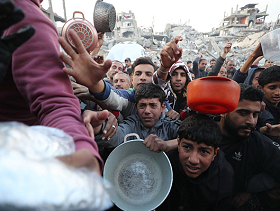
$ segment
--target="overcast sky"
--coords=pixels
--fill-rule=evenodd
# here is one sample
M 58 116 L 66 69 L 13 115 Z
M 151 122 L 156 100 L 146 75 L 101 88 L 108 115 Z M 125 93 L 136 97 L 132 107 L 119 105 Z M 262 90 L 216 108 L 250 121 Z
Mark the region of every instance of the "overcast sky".
M 264 1 L 256 0 L 252 1 L 244 0 L 204 0 L 200 1 L 196 0 L 189 1 L 185 0 L 173 0 L 169 1 L 153 0 L 106 0 L 104 1 L 113 4 L 117 12 L 129 12 L 130 9 L 135 14 L 138 26 L 149 27 L 153 26 L 153 19 L 154 21 L 154 27 L 156 32 L 164 31 L 165 27 L 167 23 L 187 23 L 200 32 L 210 32 L 212 28 L 217 28 L 224 17 L 225 12 L 228 16 L 231 12 L 231 7 L 235 11 L 238 4 L 238 9 L 243 6 L 250 3 L 257 3 L 257 8 L 263 12 L 268 4 L 267 12 L 270 16 L 266 17 L 266 22 L 275 21 L 280 11 L 280 0 L 268 0 Z M 74 11 L 79 11 L 83 12 L 87 20 L 93 23 L 93 12 L 96 0 L 65 0 L 66 3 L 67 19 L 71 19 Z M 63 17 L 64 15 L 62 8 L 62 0 L 52 0 L 53 8 L 54 12 Z M 48 9 L 48 4 L 49 0 L 44 0 L 42 4 L 44 8 Z

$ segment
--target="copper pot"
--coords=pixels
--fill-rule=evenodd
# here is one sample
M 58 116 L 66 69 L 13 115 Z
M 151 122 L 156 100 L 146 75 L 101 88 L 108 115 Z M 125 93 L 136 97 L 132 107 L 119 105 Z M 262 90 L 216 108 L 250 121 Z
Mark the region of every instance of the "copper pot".
M 77 33 L 87 51 L 90 52 L 96 47 L 98 40 L 98 35 L 96 30 L 92 24 L 84 18 L 84 14 L 82 12 L 76 11 L 73 14 L 73 18 L 68 20 L 64 25 L 62 29 L 62 35 L 75 50 L 76 48 L 73 42 L 73 41 L 69 35 L 69 30 L 72 29 Z M 83 18 L 77 17 L 75 17 L 76 14 L 81 14 Z

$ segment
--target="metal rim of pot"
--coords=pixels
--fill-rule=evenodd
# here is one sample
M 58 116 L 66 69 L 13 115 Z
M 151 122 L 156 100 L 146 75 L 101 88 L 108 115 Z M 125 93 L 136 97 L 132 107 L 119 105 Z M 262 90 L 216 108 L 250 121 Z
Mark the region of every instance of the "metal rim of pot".
M 159 206 L 165 199 L 168 195 L 172 186 L 173 176 L 172 168 L 169 160 L 167 156 L 164 152 L 158 153 L 150 151 L 143 143 L 142 139 L 137 139 L 135 140 L 131 140 L 123 143 L 114 149 L 110 154 L 106 161 L 104 169 L 104 178 L 110 182 L 115 187 L 116 193 L 111 196 L 111 199 L 115 204 L 117 206 L 123 210 L 127 210 L 131 211 L 136 210 L 152 210 Z M 142 182 L 144 177 L 146 182 Z

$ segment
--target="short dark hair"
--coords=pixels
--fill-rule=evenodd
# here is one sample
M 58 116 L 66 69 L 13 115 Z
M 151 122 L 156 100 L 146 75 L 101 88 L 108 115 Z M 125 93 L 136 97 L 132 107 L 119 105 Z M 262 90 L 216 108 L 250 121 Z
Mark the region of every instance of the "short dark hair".
M 114 60 L 111 62 L 117 62 L 121 64 L 124 71 L 124 65 L 122 64 L 123 63 L 118 60 Z
M 200 60 L 199 58 L 199 65 L 203 60 L 207 60 L 205 58 L 201 58 Z
M 210 62 L 213 61 L 217 61 L 215 59 L 211 59 Z
M 192 63 L 192 61 L 187 61 L 187 64 Z
M 263 70 L 262 71 L 259 76 L 258 82 L 261 87 L 264 87 L 265 85 L 274 81 L 280 81 L 280 66 L 275 65 L 270 67 L 269 67 Z
M 239 101 L 243 100 L 243 99 L 251 101 L 258 101 L 262 102 L 264 96 L 264 92 L 260 89 L 251 85 L 239 83 L 240 87 L 241 88 Z
M 146 98 L 144 99 L 151 98 L 158 98 L 162 105 L 166 98 L 166 95 L 162 88 L 157 85 L 156 85 L 152 83 L 147 83 L 142 85 L 136 90 L 135 97 L 135 99 L 136 105 L 141 99 Z
M 155 66 L 152 60 L 150 59 L 152 58 L 146 57 L 140 57 L 136 59 L 132 65 L 132 73 L 134 73 L 134 71 L 135 67 L 141 64 L 149 64 L 153 66 L 155 72 Z
M 183 121 L 181 123 L 177 133 L 181 142 L 182 138 L 183 139 L 189 140 L 198 143 L 198 144 L 203 143 L 209 146 L 214 146 L 212 147 L 217 148 L 222 138 L 222 134 L 219 125 L 213 120 L 214 119 L 203 114 L 195 114 L 188 117 Z

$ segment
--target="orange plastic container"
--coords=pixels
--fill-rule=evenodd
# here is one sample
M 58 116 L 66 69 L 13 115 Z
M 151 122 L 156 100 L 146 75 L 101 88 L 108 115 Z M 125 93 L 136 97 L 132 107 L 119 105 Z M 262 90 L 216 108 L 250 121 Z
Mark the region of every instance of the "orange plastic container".
M 210 77 L 205 77 L 193 80 L 188 84 L 187 89 L 187 103 L 189 107 L 193 110 L 204 113 L 212 114 L 216 114 L 229 113 L 237 108 L 240 96 L 240 87 L 238 83 L 230 79 L 224 77 L 208 76 Z

